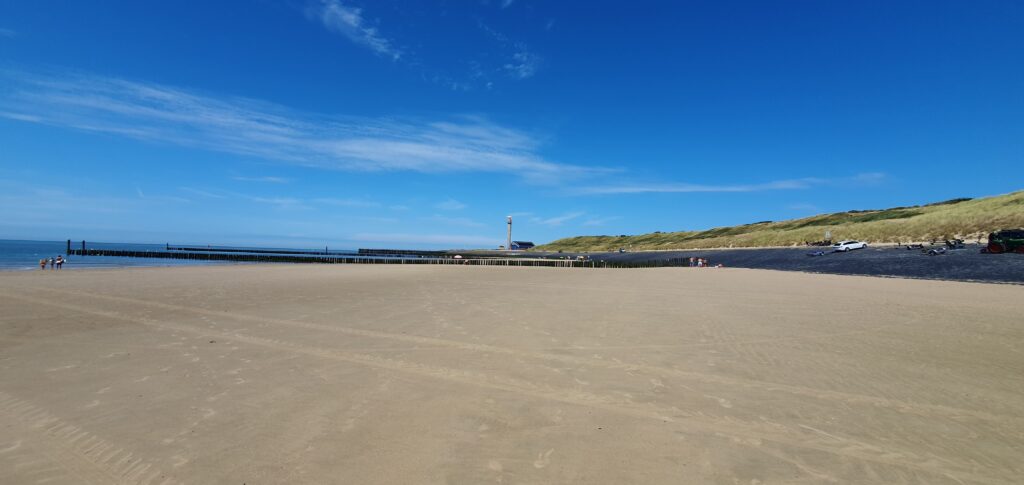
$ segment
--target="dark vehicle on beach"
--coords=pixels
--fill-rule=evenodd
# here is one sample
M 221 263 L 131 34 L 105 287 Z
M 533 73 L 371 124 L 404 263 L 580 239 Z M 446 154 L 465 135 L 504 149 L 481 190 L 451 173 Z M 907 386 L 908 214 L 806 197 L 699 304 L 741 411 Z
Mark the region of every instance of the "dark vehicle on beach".
M 964 241 L 961 239 L 953 239 L 951 240 L 947 239 L 943 242 L 948 249 L 963 249 L 966 247 Z
M 524 250 L 531 249 L 535 247 L 535 243 L 528 241 L 511 241 L 511 250 Z
M 987 252 L 996 254 L 1008 252 L 1024 253 L 1024 229 L 1013 229 L 1011 230 L 1003 230 L 990 233 L 988 239 Z

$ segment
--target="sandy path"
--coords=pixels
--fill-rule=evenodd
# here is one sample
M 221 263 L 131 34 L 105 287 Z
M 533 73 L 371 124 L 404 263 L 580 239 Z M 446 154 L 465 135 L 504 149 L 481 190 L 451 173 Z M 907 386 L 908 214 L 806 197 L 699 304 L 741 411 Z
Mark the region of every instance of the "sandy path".
M 0 483 L 849 483 L 1016 483 L 1024 470 L 1024 288 L 1017 286 L 849 277 L 732 269 L 579 270 L 530 268 L 286 265 L 134 269 L 0 274 Z

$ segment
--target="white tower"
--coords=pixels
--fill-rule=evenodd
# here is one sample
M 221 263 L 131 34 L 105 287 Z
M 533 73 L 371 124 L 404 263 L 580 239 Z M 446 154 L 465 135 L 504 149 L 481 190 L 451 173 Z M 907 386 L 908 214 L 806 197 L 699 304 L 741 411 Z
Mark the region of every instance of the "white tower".
M 507 239 L 506 250 L 512 250 L 512 216 L 507 216 Z

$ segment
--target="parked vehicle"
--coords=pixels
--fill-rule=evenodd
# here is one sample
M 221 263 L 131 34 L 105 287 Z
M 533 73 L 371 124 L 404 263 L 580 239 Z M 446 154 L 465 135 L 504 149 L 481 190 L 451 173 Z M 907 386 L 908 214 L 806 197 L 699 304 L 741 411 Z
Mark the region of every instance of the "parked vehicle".
M 988 239 L 987 252 L 996 254 L 1010 252 L 1024 253 L 1024 229 L 1014 229 L 1010 230 L 1003 230 L 995 232 L 989 234 Z
M 842 241 L 832 246 L 833 251 L 840 252 L 847 252 L 851 250 L 867 248 L 867 244 L 863 242 L 852 240 Z

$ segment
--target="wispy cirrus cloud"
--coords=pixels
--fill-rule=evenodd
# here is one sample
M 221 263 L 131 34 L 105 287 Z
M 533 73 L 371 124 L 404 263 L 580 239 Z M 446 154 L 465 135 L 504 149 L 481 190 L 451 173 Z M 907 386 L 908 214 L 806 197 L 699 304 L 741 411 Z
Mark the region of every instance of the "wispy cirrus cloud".
M 224 194 L 214 192 L 195 188 L 191 187 L 178 187 L 179 190 L 190 194 L 195 195 L 206 198 L 221 199 L 226 199 L 228 196 Z
M 336 207 L 359 208 L 377 208 L 381 207 L 381 204 L 377 202 L 361 199 L 339 198 L 315 198 L 313 202 L 324 205 Z
M 463 217 L 452 217 L 436 214 L 429 217 L 420 218 L 420 221 L 451 226 L 469 227 L 476 228 L 482 228 L 487 227 L 487 225 L 469 218 Z M 495 227 L 499 227 L 496 223 Z
M 505 60 L 500 69 L 513 78 L 522 80 L 534 76 L 540 68 L 543 62 L 543 58 L 534 52 L 523 42 L 513 40 L 507 36 L 482 22 L 478 22 L 478 27 L 496 42 L 505 53 Z M 478 74 L 485 75 L 483 71 Z
M 299 210 L 310 209 L 306 201 L 298 198 L 290 197 L 282 197 L 276 196 L 272 197 L 248 196 L 247 199 L 252 202 L 270 205 L 278 209 L 285 210 Z
M 367 49 L 381 57 L 389 59 L 419 73 L 422 80 L 456 91 L 468 91 L 478 86 L 487 89 L 494 88 L 493 75 L 519 80 L 533 77 L 543 65 L 543 58 L 528 47 L 526 43 L 511 38 L 479 21 L 478 25 L 493 42 L 481 44 L 479 53 L 471 58 L 459 58 L 457 64 L 468 66 L 468 70 L 441 68 L 435 60 L 427 61 L 413 51 L 399 47 L 399 43 L 392 37 L 385 36 L 378 27 L 378 20 L 367 15 L 362 8 L 351 5 L 348 0 L 310 0 L 305 10 L 308 19 L 334 33 L 342 35 L 352 42 Z M 434 52 L 435 56 L 444 54 L 448 50 L 447 46 L 422 45 L 424 39 L 418 39 L 416 43 L 420 49 Z M 509 0 L 501 0 L 501 9 L 508 8 L 513 2 Z M 427 21 L 418 17 L 417 21 Z
M 269 176 L 250 177 L 242 176 L 236 176 L 231 178 L 233 180 L 247 182 L 260 182 L 265 183 L 286 184 L 290 182 L 290 179 L 284 178 L 283 177 Z
M 381 35 L 376 27 L 371 26 L 369 21 L 363 16 L 362 9 L 346 5 L 338 0 L 321 0 L 307 8 L 307 14 L 322 23 L 327 29 L 347 37 L 350 41 L 367 48 L 377 54 L 398 61 L 404 53 L 394 45 L 393 41 Z
M 786 206 L 787 209 L 795 211 L 804 212 L 823 212 L 817 205 L 806 203 L 794 203 Z
M 434 205 L 434 207 L 438 209 L 450 211 L 465 209 L 467 205 L 454 199 L 449 198 L 446 200 L 441 202 Z
M 526 50 L 525 46 L 519 46 L 516 51 L 511 55 L 511 60 L 502 67 L 514 77 L 518 79 L 526 79 L 531 77 L 536 74 L 541 65 L 542 59 L 539 55 Z
M 0 37 L 8 38 L 12 38 L 16 36 L 17 36 L 17 32 L 14 30 L 7 28 L 0 28 Z
M 364 209 L 381 208 L 382 204 L 375 201 L 357 198 L 320 197 L 306 198 L 272 195 L 273 196 L 254 195 L 219 189 L 203 189 L 184 186 L 178 187 L 180 191 L 205 198 L 220 199 L 233 199 L 241 201 L 272 205 L 282 209 L 293 209 L 322 208 L 326 207 L 335 208 L 339 207 Z
M 185 198 L 173 196 L 161 195 L 147 195 L 140 187 L 136 186 L 135 188 L 137 197 L 140 199 L 164 202 L 181 203 L 191 203 L 191 200 Z
M 110 195 L 97 195 L 55 186 L 37 185 L 24 180 L 0 179 L 0 214 L 4 214 L 0 221 L 0 226 L 21 225 L 52 227 L 70 227 L 85 221 L 96 228 L 101 224 L 108 224 L 111 219 L 130 214 L 139 215 L 171 205 L 189 203 L 188 199 L 162 195 L 147 195 L 139 187 L 135 187 L 133 192 Z
M 348 238 L 352 241 L 363 242 L 409 244 L 423 244 L 471 247 L 495 247 L 502 242 L 497 238 L 455 234 L 419 234 L 397 233 L 358 233 Z
M 871 172 L 844 178 L 822 178 L 812 177 L 774 181 L 752 184 L 703 184 L 681 183 L 656 183 L 646 184 L 642 183 L 579 187 L 570 190 L 569 193 L 576 195 L 642 194 L 647 193 L 731 193 L 808 189 L 817 186 L 844 186 L 877 184 L 886 178 L 885 173 Z
M 532 223 L 549 226 L 559 226 L 567 222 L 584 216 L 587 213 L 581 211 L 567 213 L 557 216 L 545 218 L 538 217 L 534 217 L 530 219 Z
M 113 135 L 158 143 L 173 144 L 324 169 L 355 171 L 407 171 L 429 173 L 458 172 L 484 172 L 513 174 L 535 183 L 555 183 L 599 172 L 603 170 L 551 162 L 536 152 L 541 142 L 526 133 L 495 124 L 481 117 L 463 116 L 441 121 L 389 118 L 367 118 L 317 115 L 293 111 L 278 105 L 256 100 L 231 97 L 213 97 L 165 86 L 90 75 L 39 75 L 0 70 L 0 79 L 9 86 L 0 95 L 0 117 Z
M 597 218 L 599 217 L 590 218 L 583 222 L 582 223 L 583 226 L 603 226 L 610 222 L 622 219 L 622 217 L 618 216 L 610 216 Z

